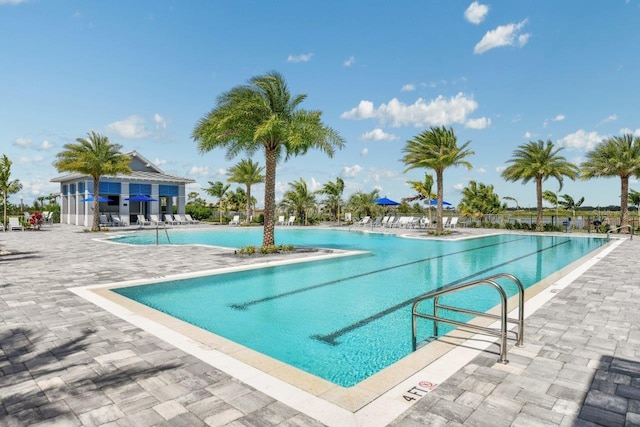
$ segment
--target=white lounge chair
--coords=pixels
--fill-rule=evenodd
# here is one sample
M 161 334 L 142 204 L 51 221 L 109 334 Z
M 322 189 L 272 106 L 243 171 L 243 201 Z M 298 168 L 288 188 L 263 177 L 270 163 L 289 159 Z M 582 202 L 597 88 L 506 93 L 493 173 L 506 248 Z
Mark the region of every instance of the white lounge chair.
M 150 221 L 152 225 L 164 225 L 164 221 L 160 220 L 157 214 L 150 214 L 149 217 Z
M 238 215 L 234 215 L 232 220 L 229 223 L 230 226 L 238 226 L 240 222 L 240 216 Z
M 16 231 L 14 230 L 24 231 L 24 227 L 21 225 L 18 217 L 9 217 L 8 230 L 9 231 Z
M 370 216 L 365 216 L 359 221 L 355 223 L 354 224 L 354 225 L 363 227 L 370 223 L 371 219 Z
M 113 222 L 109 220 L 106 214 L 100 214 L 99 217 L 99 226 L 102 227 L 107 227 L 112 226 L 115 224 Z
M 385 227 L 390 228 L 394 227 L 395 224 L 398 220 L 398 218 L 394 216 L 390 216 L 388 220 L 384 225 Z
M 147 225 L 151 225 L 151 222 L 144 217 L 144 215 L 140 214 L 138 214 L 137 217 L 137 224 L 141 226 Z
M 294 216 L 290 216 L 286 224 L 287 225 L 292 226 L 290 225 L 294 225 L 296 217 Z
M 178 223 L 179 222 L 175 221 L 172 214 L 164 214 L 164 221 L 169 224 L 173 224 L 174 225 Z
M 184 217 L 188 223 L 192 224 L 196 224 L 200 222 L 201 221 L 193 219 L 191 215 L 189 214 L 184 214 Z
M 451 217 L 444 226 L 444 228 L 455 228 L 458 222 L 458 217 Z
M 277 220 L 276 225 L 285 225 L 284 215 L 280 215 Z
M 174 214 L 173 216 L 174 220 L 177 224 L 187 224 L 188 222 L 182 215 L 178 214 Z
M 121 219 L 119 215 L 115 214 L 111 214 L 111 220 L 114 226 L 126 226 L 127 224 Z

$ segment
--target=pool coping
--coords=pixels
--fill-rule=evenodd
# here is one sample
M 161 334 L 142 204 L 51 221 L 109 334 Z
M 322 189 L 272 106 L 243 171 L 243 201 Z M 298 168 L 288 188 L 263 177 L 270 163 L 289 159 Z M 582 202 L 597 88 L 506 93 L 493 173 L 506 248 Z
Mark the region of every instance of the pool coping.
M 353 426 L 366 425 L 371 426 L 386 425 L 475 357 L 480 352 L 495 344 L 496 337 L 456 330 L 445 338 L 432 342 L 353 387 L 341 387 L 272 358 L 109 291 L 114 288 L 144 284 L 288 264 L 306 262 L 365 253 L 361 251 L 333 251 L 308 257 L 208 270 L 129 281 L 69 288 L 74 293 L 102 308 L 255 388 L 328 425 Z M 527 317 L 549 300 L 560 289 L 565 287 L 617 246 L 614 238 L 610 244 L 606 244 L 529 288 L 527 292 Z

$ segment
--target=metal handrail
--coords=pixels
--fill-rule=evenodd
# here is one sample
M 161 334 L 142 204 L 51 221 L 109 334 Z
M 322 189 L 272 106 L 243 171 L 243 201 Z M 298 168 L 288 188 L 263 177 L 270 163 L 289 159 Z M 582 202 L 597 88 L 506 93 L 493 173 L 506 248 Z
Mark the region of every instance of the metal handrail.
M 524 288 L 520 280 L 511 274 L 500 273 L 479 280 L 468 282 L 433 291 L 423 295 L 414 301 L 412 308 L 412 347 L 414 352 L 417 347 L 417 318 L 424 318 L 434 321 L 434 336 L 438 337 L 438 323 L 442 322 L 482 332 L 500 337 L 500 356 L 498 362 L 508 364 L 506 347 L 507 341 L 507 322 L 517 323 L 517 337 L 516 346 L 523 346 L 524 314 Z M 439 297 L 443 295 L 453 293 L 461 290 L 481 285 L 488 285 L 497 290 L 501 301 L 500 315 L 496 315 L 462 308 L 439 304 Z M 439 309 L 442 309 L 494 319 L 499 319 L 501 323 L 500 331 L 490 328 L 449 319 L 442 318 L 439 314 Z M 507 295 L 502 286 L 494 280 L 500 278 L 506 278 L 511 280 L 518 286 L 518 320 L 510 319 L 507 315 Z M 418 305 L 428 299 L 433 299 L 433 315 L 418 312 Z
M 624 228 L 629 228 L 630 230 L 630 240 L 632 240 L 634 232 L 634 230 L 632 226 L 630 225 L 624 225 L 611 229 L 609 229 L 606 234 L 607 238 L 608 241 L 610 237 L 610 234 L 614 231 L 618 231 Z

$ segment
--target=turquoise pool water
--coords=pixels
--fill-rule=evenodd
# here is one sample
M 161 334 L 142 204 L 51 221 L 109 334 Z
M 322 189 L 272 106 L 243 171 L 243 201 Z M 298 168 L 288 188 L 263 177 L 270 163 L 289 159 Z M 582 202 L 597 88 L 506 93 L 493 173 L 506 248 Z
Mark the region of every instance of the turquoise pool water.
M 131 287 L 114 289 L 115 292 L 345 387 L 352 386 L 411 353 L 411 304 L 416 297 L 438 287 L 464 282 L 501 272 L 514 274 L 527 288 L 606 243 L 606 239 L 529 235 L 498 235 L 458 241 L 441 241 L 410 239 L 389 235 L 331 230 L 277 229 L 276 243 L 368 251 L 361 255 Z M 262 229 L 225 228 L 224 230 L 170 232 L 169 237 L 173 244 L 197 243 L 233 247 L 261 244 Z M 472 303 L 475 310 L 487 310 L 498 303 L 497 294 L 486 286 L 446 297 L 463 299 L 467 307 Z M 124 243 L 155 244 L 156 233 L 141 232 L 117 240 Z M 431 322 L 425 321 L 419 326 L 419 340 L 432 336 Z

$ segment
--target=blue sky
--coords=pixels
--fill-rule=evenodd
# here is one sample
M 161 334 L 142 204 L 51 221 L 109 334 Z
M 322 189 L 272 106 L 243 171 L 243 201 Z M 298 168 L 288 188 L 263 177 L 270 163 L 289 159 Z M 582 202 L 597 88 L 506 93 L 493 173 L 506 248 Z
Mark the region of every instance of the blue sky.
M 126 151 L 136 150 L 169 173 L 192 178 L 198 182 L 187 188 L 212 201 L 202 190 L 211 181 L 226 180 L 225 171 L 243 157 L 227 161 L 223 150 L 200 155 L 191 134 L 196 122 L 215 106 L 217 96 L 254 76 L 275 70 L 283 74 L 293 94 L 308 94 L 302 108 L 322 110 L 324 122 L 341 133 L 347 145 L 332 158 L 315 151 L 280 164 L 277 173 L 277 197 L 287 190 L 289 182 L 303 178 L 313 190 L 340 176 L 346 183 L 345 198 L 359 190 L 369 192 L 377 188 L 381 195 L 397 200 L 413 195 L 406 180 L 423 180 L 425 170 L 405 171 L 401 152 L 407 141 L 431 126 L 453 126 L 460 144 L 470 140 L 472 170 L 451 167 L 444 174 L 445 200 L 457 204 L 461 190 L 471 180 L 493 186 L 500 197 L 515 197 L 521 206 L 535 206 L 535 184 L 507 183 L 499 175 L 515 149 L 530 140 L 549 139 L 563 148 L 562 154 L 577 165 L 601 139 L 630 132 L 640 136 L 640 0 L 565 2 L 547 0 L 499 1 L 277 1 L 111 1 L 107 2 L 20 0 L 0 0 L 0 152 L 13 160 L 12 175 L 25 185 L 21 193 L 10 198 L 14 203 L 59 191 L 49 180 L 60 175 L 51 164 L 64 145 L 92 130 L 106 135 Z M 592 206 L 619 205 L 619 178 L 567 182 L 561 191 Z M 544 190 L 558 191 L 557 181 L 546 181 Z M 263 184 L 252 190 L 262 206 Z M 637 179 L 630 186 L 640 191 Z M 254 157 L 263 165 L 263 156 Z

